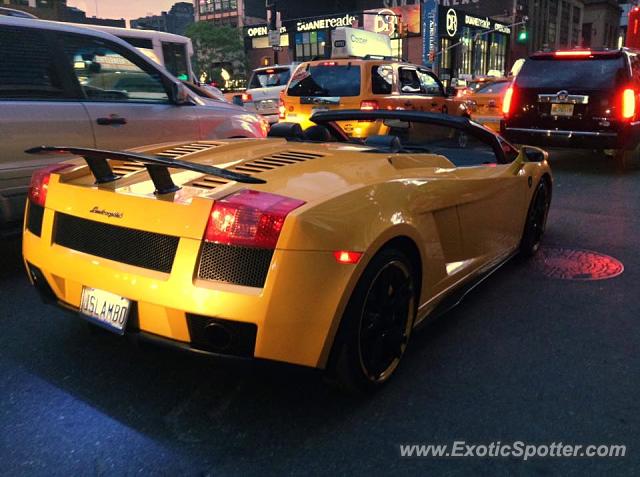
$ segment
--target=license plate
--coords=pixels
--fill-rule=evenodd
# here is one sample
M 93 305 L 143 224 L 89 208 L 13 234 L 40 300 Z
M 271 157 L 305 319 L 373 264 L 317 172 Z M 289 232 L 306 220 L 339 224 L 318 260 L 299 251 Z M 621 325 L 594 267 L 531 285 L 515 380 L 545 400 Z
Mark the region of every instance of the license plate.
M 82 292 L 80 308 L 80 314 L 91 321 L 109 330 L 121 335 L 125 333 L 124 332 L 130 309 L 130 300 L 106 291 L 88 287 L 83 287 Z
M 574 109 L 574 104 L 555 103 L 551 103 L 551 115 L 558 116 L 572 116 Z
M 263 100 L 257 103 L 257 110 L 260 112 L 268 111 L 277 110 L 276 104 L 274 101 L 270 100 Z

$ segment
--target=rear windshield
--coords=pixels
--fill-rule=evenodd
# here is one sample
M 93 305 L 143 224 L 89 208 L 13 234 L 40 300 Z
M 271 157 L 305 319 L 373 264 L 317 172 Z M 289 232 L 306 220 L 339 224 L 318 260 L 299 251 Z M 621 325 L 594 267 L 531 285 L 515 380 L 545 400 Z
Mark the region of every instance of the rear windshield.
M 281 69 L 273 68 L 275 69 L 262 70 L 254 72 L 251 78 L 248 88 L 252 89 L 279 86 L 285 86 L 288 82 L 290 78 L 290 68 L 279 68 Z
M 356 96 L 360 95 L 361 72 L 359 65 L 319 65 L 310 67 L 306 70 L 298 70 L 292 80 L 289 86 L 288 93 L 291 96 L 328 96 L 335 97 Z
M 499 82 L 486 84 L 476 90 L 475 93 L 480 94 L 499 94 L 503 93 L 507 89 L 510 84 L 507 80 L 503 82 Z
M 530 59 L 525 62 L 516 79 L 516 85 L 525 88 L 592 89 L 608 89 L 613 87 L 625 77 L 625 71 L 623 57 L 618 58 L 596 59 L 557 60 L 551 59 Z

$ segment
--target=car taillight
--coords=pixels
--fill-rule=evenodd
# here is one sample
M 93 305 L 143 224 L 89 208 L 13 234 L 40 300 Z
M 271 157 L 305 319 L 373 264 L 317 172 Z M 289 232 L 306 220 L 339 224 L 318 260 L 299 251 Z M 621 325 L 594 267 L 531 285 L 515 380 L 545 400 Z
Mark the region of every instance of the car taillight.
M 557 57 L 585 57 L 593 55 L 591 50 L 566 50 L 564 51 L 557 51 L 553 54 Z
M 241 96 L 242 102 L 244 103 L 251 102 L 252 100 L 252 95 L 248 93 L 243 93 Z
M 269 193 L 250 190 L 243 190 L 215 202 L 210 213 L 204 236 L 204 241 L 237 246 L 274 249 L 276 245 L 286 217 L 293 210 L 303 205 L 304 201 Z
M 513 101 L 514 91 L 514 86 L 512 85 L 506 90 L 503 101 L 502 106 L 502 111 L 504 116 L 507 117 L 509 114 L 511 109 L 511 105 Z
M 622 93 L 622 109 L 621 111 L 623 119 L 631 119 L 635 116 L 636 112 L 636 92 L 630 88 L 625 88 Z
M 287 115 L 286 107 L 284 101 L 284 91 L 281 91 L 279 95 L 279 97 L 278 116 L 280 120 L 285 120 Z
M 379 109 L 379 105 L 377 101 L 371 100 L 364 100 L 362 101 L 361 102 L 360 109 L 363 110 L 375 110 Z
M 45 207 L 45 205 L 50 175 L 72 166 L 72 164 L 55 164 L 34 171 L 31 178 L 29 189 L 28 196 L 32 203 Z

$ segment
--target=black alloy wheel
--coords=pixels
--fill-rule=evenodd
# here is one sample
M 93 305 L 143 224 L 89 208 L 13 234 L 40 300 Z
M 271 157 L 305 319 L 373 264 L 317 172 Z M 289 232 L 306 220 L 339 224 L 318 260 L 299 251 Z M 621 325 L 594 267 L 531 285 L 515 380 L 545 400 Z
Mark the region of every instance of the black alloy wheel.
M 355 288 L 344 315 L 328 367 L 329 375 L 343 387 L 349 390 L 362 393 L 374 390 L 386 382 L 395 372 L 407 347 L 413 326 L 416 312 L 416 281 L 412 265 L 404 253 L 395 249 L 385 249 L 378 253 L 370 262 Z
M 551 193 L 550 186 L 547 180 L 543 178 L 538 185 L 530 205 L 524 232 L 520 247 L 521 254 L 526 257 L 532 256 L 538 251 L 545 231 L 547 219 L 551 198 Z

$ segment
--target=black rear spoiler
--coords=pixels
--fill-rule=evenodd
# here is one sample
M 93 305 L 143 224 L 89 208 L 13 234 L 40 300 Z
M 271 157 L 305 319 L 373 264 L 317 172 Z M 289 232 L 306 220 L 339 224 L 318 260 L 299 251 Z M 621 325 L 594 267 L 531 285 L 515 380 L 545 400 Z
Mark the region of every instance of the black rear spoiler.
M 112 182 L 119 178 L 114 174 L 109 164 L 108 159 L 131 161 L 144 164 L 156 189 L 156 194 L 164 194 L 174 192 L 180 189 L 173 181 L 167 168 L 176 168 L 203 173 L 242 183 L 255 184 L 264 184 L 265 180 L 215 167 L 186 161 L 155 156 L 150 156 L 137 153 L 97 149 L 60 146 L 38 146 L 25 151 L 26 153 L 33 154 L 51 153 L 76 155 L 84 158 L 96 180 L 97 184 Z

